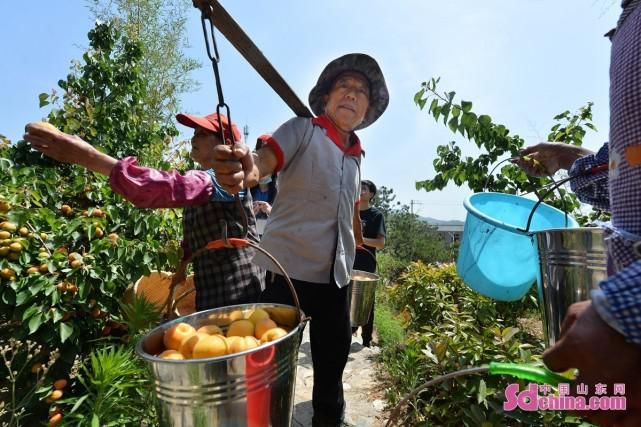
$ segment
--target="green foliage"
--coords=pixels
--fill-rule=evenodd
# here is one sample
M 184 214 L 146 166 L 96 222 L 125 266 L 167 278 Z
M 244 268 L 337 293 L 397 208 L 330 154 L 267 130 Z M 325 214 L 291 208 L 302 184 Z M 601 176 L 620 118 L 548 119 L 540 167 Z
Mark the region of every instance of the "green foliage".
M 376 294 L 376 306 L 374 323 L 380 345 L 385 346 L 402 345 L 405 340 L 405 331 L 400 320 L 397 317 L 394 310 L 390 305 L 386 292 L 382 292 L 379 290 Z
M 412 261 L 420 260 L 426 263 L 448 261 L 452 260 L 452 253 L 449 246 L 434 227 L 423 221 L 406 206 L 395 201 L 396 197 L 392 189 L 381 186 L 372 204 L 384 213 L 386 228 L 386 245 L 382 252 L 390 256 L 390 261 L 395 264 L 395 271 Z M 389 265 L 384 268 L 393 266 Z
M 534 193 L 540 198 L 544 196 L 547 203 L 571 212 L 580 207 L 577 197 L 561 188 L 559 194 L 545 191 L 544 186 L 552 184 L 551 178 L 530 178 L 518 167 L 509 163 L 502 166 L 498 174 L 491 176 L 491 167 L 499 165 L 499 159 L 517 157 L 525 142 L 519 135 L 511 135 L 508 127 L 493 122 L 490 116 L 472 111 L 473 104 L 468 101 L 454 102 L 456 92 L 437 93 L 438 79 L 433 78 L 428 82 L 423 82 L 420 89 L 415 95 L 414 100 L 421 110 L 427 107 L 427 111 L 437 122 L 441 122 L 452 131 L 474 143 L 481 152 L 476 157 L 463 156 L 461 148 L 455 140 L 437 147 L 437 155 L 433 163 L 436 173 L 432 179 L 416 182 L 416 188 L 431 191 L 443 189 L 450 181 L 459 186 L 465 184 L 475 192 L 492 191 L 516 194 Z M 592 103 L 588 103 L 574 114 L 566 111 L 554 117 L 555 123 L 547 139 L 580 146 L 587 129 L 596 130 L 592 122 Z
M 23 420 L 29 413 L 24 409 L 33 407 L 42 414 L 46 408 L 39 402 L 39 398 L 50 389 L 44 386 L 45 376 L 58 357 L 56 352 L 48 354 L 49 358 L 43 363 L 37 362 L 45 351 L 42 346 L 30 340 L 19 341 L 14 338 L 4 339 L 0 334 L 0 364 L 6 373 L 0 388 L 0 420 L 3 426 L 11 427 L 23 425 Z
M 405 260 L 409 261 L 420 260 L 426 262 L 439 262 L 451 260 L 451 254 L 443 237 L 437 232 L 435 227 L 419 219 L 417 215 L 410 212 L 408 206 L 403 206 L 388 216 L 386 223 L 388 228 L 385 251 L 393 257 L 399 260 Z
M 377 252 L 377 274 L 382 278 L 385 283 L 394 283 L 397 279 L 410 264 L 410 260 L 401 260 L 389 254 L 385 251 Z
M 153 384 L 143 363 L 132 350 L 123 346 L 110 346 L 98 349 L 91 353 L 75 379 L 78 383 L 81 397 L 74 397 L 58 402 L 64 409 L 69 408 L 65 415 L 66 421 L 81 425 L 104 426 L 143 425 L 142 420 L 148 425 L 153 421 L 153 414 L 148 411 L 154 407 L 152 394 Z
M 390 382 L 387 392 L 388 401 L 394 405 L 411 390 L 437 376 L 469 367 L 478 366 L 494 361 L 525 363 L 537 363 L 544 347 L 541 338 L 519 329 L 514 321 L 522 316 L 531 316 L 536 308 L 528 296 L 519 302 L 498 304 L 473 292 L 457 276 L 453 265 L 427 266 L 419 262 L 412 264 L 395 285 L 389 289 L 390 300 L 405 321 L 408 336 L 405 345 L 386 346 L 382 352 L 382 361 L 389 374 Z M 566 425 L 575 421 L 553 413 L 528 413 L 517 411 L 503 414 L 502 407 L 504 387 L 514 379 L 494 376 L 477 377 L 468 376 L 444 383 L 419 393 L 404 410 L 401 425 L 473 426 L 540 425 L 545 421 L 551 425 Z
M 189 2 L 177 0 L 88 0 L 89 7 L 97 20 L 110 21 L 131 40 L 141 43 L 144 48 L 144 53 L 139 62 L 140 74 L 148 87 L 143 97 L 142 107 L 143 111 L 141 116 L 152 122 L 171 124 L 180 107 L 179 98 L 181 94 L 195 90 L 199 85 L 191 76 L 191 72 L 200 67 L 199 62 L 185 55 L 185 50 L 190 47 L 187 37 L 186 26 L 187 22 L 186 11 L 192 7 Z
M 42 346 L 42 351 L 33 357 L 32 363 L 45 362 L 54 354 L 61 354 L 41 381 L 49 385 L 54 379 L 67 376 L 77 358 L 83 360 L 105 342 L 126 344 L 132 341 L 134 336 L 155 323 L 157 318 L 143 307 L 128 308 L 120 303 L 127 286 L 151 270 L 171 270 L 180 259 L 180 212 L 173 210 L 142 210 L 136 208 L 111 191 L 107 180 L 78 167 L 58 164 L 43 158 L 23 142 L 0 152 L 0 199 L 3 203 L 0 218 L 10 232 L 0 243 L 0 294 L 0 344 L 13 338 L 19 341 L 30 340 Z M 108 23 L 98 24 L 89 34 L 90 48 L 66 79 L 59 82 L 63 95 L 40 95 L 41 105 L 52 103 L 55 108 L 49 114 L 48 121 L 64 131 L 77 134 L 115 157 L 132 154 L 170 139 L 176 132 L 175 128 L 141 118 L 141 104 L 147 85 L 140 75 L 139 63 L 142 52 L 138 43 L 132 43 Z M 34 381 L 19 381 L 15 393 L 16 401 L 25 401 L 25 425 L 37 425 L 47 415 L 43 400 L 27 399 Z M 80 398 L 84 390 L 74 382 L 64 397 Z M 0 364 L 0 377 L 6 377 L 8 368 Z M 113 408 L 113 420 L 125 419 L 115 412 Z M 6 249 L 18 243 L 20 250 Z

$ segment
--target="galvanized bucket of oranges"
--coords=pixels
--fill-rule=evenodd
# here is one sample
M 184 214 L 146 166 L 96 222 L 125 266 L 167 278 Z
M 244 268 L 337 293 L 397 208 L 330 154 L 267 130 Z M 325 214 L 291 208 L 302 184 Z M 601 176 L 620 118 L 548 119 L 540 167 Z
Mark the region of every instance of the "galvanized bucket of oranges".
M 159 403 L 159 421 L 161 426 L 207 427 L 220 426 L 290 426 L 292 420 L 298 351 L 307 319 L 302 312 L 293 285 L 281 265 L 267 252 L 253 243 L 243 239 L 227 239 L 209 242 L 206 249 L 210 250 L 225 246 L 230 247 L 251 246 L 264 253 L 278 265 L 289 284 L 295 306 L 270 303 L 246 304 L 206 310 L 171 320 L 157 327 L 142 337 L 137 343 L 136 352 L 151 368 L 155 381 L 155 390 Z

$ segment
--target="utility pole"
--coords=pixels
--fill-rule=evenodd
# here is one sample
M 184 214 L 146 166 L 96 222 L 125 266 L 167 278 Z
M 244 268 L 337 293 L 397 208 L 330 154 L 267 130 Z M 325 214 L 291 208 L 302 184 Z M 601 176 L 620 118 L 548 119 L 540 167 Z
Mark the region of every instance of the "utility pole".
M 414 205 L 422 205 L 423 203 L 419 201 L 415 200 L 410 200 L 410 210 L 411 216 L 409 225 L 409 229 L 410 235 L 413 235 L 413 227 L 415 219 L 414 216 Z M 413 245 L 410 251 L 410 258 L 413 262 L 414 260 L 414 248 Z
M 245 145 L 248 145 L 248 141 L 249 129 L 248 125 L 244 125 L 243 129 L 244 141 Z
M 410 212 L 413 216 L 414 212 L 414 205 L 422 205 L 423 203 L 417 200 L 410 200 Z

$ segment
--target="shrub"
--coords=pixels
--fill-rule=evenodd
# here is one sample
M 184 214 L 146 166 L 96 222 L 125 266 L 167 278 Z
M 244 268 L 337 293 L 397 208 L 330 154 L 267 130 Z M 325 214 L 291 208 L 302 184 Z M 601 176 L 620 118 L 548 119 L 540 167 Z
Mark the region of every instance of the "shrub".
M 106 342 L 124 344 L 145 325 L 139 321 L 130 333 L 126 328 L 127 313 L 119 303 L 127 285 L 151 270 L 170 270 L 180 258 L 180 212 L 172 210 L 144 210 L 136 208 L 111 191 L 106 179 L 74 166 L 57 164 L 32 151 L 26 143 L 20 142 L 12 147 L 0 147 L 0 219 L 3 234 L 0 245 L 0 348 L 7 348 L 13 342 L 33 342 L 41 349 L 30 357 L 26 346 L 15 348 L 12 364 L 0 363 L 0 378 L 6 378 L 10 371 L 29 356 L 29 365 L 37 363 L 47 364 L 53 355 L 60 355 L 45 374 L 23 370 L 11 391 L 0 387 L 0 401 L 20 402 L 23 425 L 37 425 L 46 417 L 48 404 L 36 390 L 50 388 L 55 379 L 68 376 L 77 360 L 84 362 Z M 51 103 L 56 106 L 48 116 L 48 121 L 66 132 L 75 133 L 107 152 L 118 157 L 162 144 L 176 133 L 175 129 L 139 120 L 140 104 L 146 83 L 140 77 L 138 64 L 142 56 L 141 46 L 124 39 L 109 23 L 99 23 L 89 34 L 90 48 L 66 79 L 59 82 L 63 96 L 41 94 L 41 106 Z M 64 399 L 78 397 L 86 391 L 73 381 L 65 392 Z M 0 423 L 14 421 L 17 413 L 0 409 Z
M 430 379 L 453 371 L 486 364 L 492 361 L 523 363 L 539 363 L 544 346 L 540 339 L 517 328 L 515 320 L 522 315 L 531 315 L 535 308 L 529 295 L 514 303 L 498 303 L 477 294 L 462 283 L 453 265 L 428 266 L 418 262 L 412 264 L 395 285 L 389 289 L 389 298 L 401 313 L 407 329 L 406 345 L 386 347 L 380 356 L 391 380 L 386 392 L 388 400 L 392 406 L 413 389 Z M 425 390 L 409 401 L 402 418 L 402 425 L 475 426 L 481 425 L 485 427 L 504 425 L 511 418 L 510 425 L 538 425 L 542 423 L 574 423 L 576 419 L 552 413 L 527 413 L 519 411 L 504 413 L 502 407 L 504 387 L 514 379 L 494 376 L 479 377 L 469 376 L 450 381 Z

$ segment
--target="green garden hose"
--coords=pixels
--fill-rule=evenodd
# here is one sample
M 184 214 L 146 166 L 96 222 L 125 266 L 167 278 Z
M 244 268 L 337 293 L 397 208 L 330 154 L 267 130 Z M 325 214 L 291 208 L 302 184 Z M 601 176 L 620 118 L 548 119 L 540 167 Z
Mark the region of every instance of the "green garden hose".
M 489 365 L 467 368 L 445 374 L 432 379 L 414 389 L 397 404 L 392 411 L 386 427 L 392 426 L 395 421 L 402 406 L 409 400 L 425 389 L 429 387 L 451 379 L 463 376 L 480 374 L 501 375 L 506 375 L 525 380 L 541 384 L 548 384 L 552 386 L 556 386 L 560 383 L 568 382 L 572 381 L 572 377 L 552 372 L 543 366 L 538 366 L 512 363 L 492 362 Z

